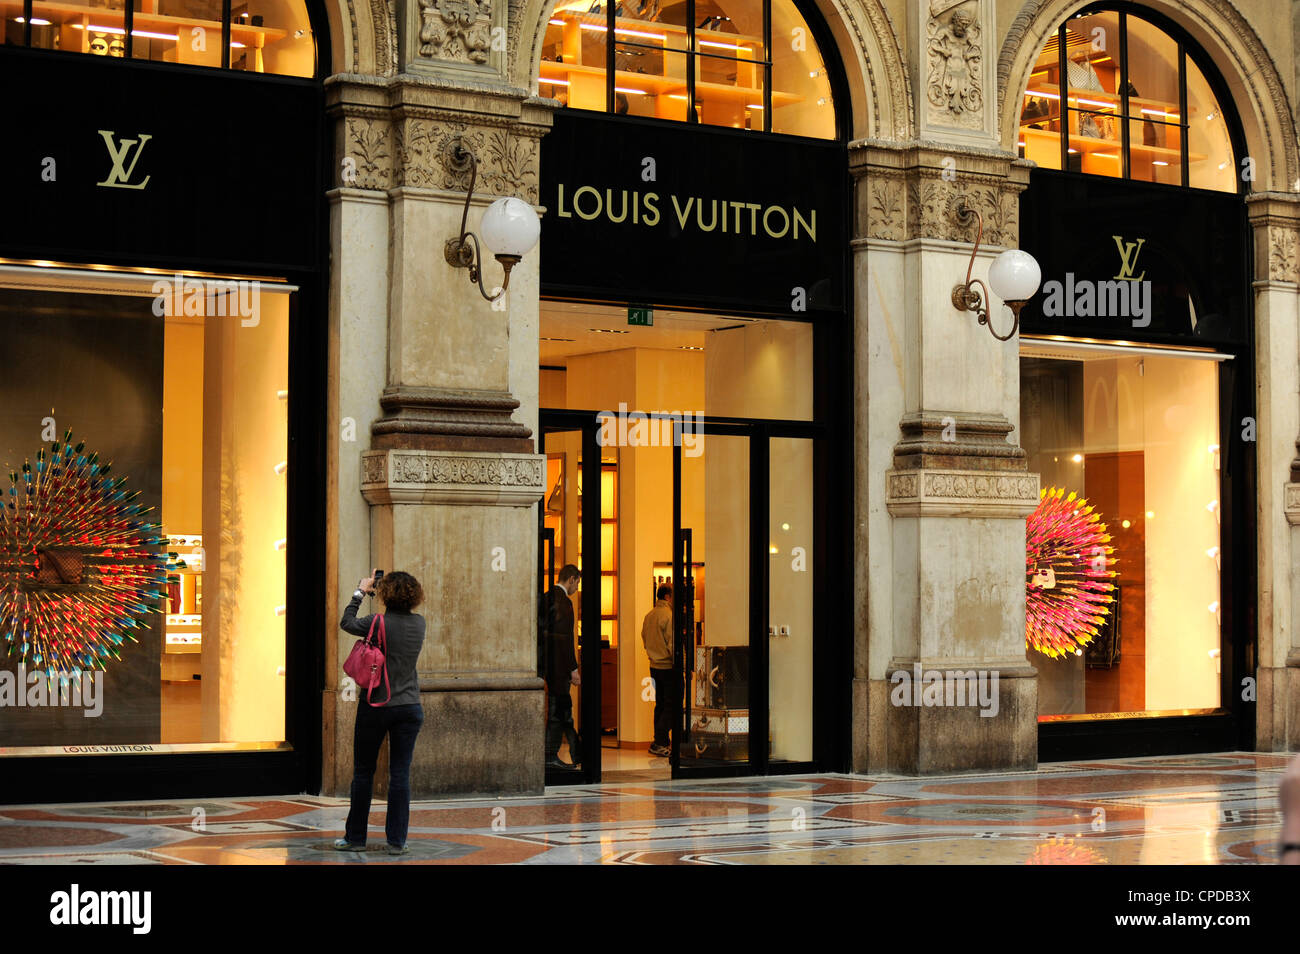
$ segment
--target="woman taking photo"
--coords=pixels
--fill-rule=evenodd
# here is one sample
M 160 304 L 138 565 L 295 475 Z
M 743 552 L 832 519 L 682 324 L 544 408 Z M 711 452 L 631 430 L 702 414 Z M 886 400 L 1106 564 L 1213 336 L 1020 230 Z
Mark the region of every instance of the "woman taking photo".
M 416 739 L 423 721 L 416 664 L 424 640 L 425 618 L 412 612 L 423 601 L 423 591 L 416 578 L 400 570 L 381 577 L 376 586 L 374 576 L 360 580 L 339 626 L 353 636 L 366 637 L 376 616 L 356 616 L 363 597 L 375 593 L 384 604 L 383 623 L 386 633 L 386 669 L 392 697 L 384 702 L 386 690 L 382 684 L 372 692 L 360 692 L 354 734 L 354 774 L 351 786 L 351 803 L 343 837 L 333 843 L 338 850 L 365 850 L 373 783 L 379 748 L 386 733 L 389 737 L 389 782 L 385 830 L 389 853 L 405 854 L 409 821 L 410 769 Z

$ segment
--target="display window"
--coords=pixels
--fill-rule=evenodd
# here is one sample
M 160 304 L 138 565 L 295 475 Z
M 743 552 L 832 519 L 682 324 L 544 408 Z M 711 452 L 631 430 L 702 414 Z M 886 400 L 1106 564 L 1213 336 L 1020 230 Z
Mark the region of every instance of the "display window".
M 1040 722 L 1211 713 L 1220 708 L 1223 639 L 1219 397 L 1221 367 L 1227 356 L 1203 352 L 1150 351 L 1096 345 L 1081 347 L 1026 340 L 1021 349 L 1021 439 L 1031 472 L 1039 472 L 1044 501 L 1026 523 L 1027 656 L 1038 672 Z
M 108 57 L 142 59 L 161 62 L 305 77 L 314 76 L 316 55 L 315 42 L 305 5 L 295 0 L 247 0 L 232 3 L 219 0 L 136 0 L 135 5 L 118 0 L 76 3 L 35 0 L 0 0 L 0 14 L 5 26 L 4 43 Z
M 538 89 L 573 108 L 827 139 L 836 138 L 835 118 L 826 66 L 806 20 L 792 0 L 698 0 L 692 6 L 685 2 L 608 3 L 561 0 L 553 8 L 543 47 Z
M 286 748 L 286 605 L 288 406 L 288 333 L 292 287 L 250 279 L 90 272 L 35 276 L 52 269 L 7 269 L 0 284 L 0 320 L 12 373 L 0 409 L 0 456 L 5 464 L 0 549 L 0 752 L 4 756 Z
M 1036 61 L 1025 93 L 1019 127 L 1019 154 L 1045 168 L 1230 192 L 1238 190 L 1237 171 L 1227 125 L 1216 95 L 1185 44 L 1156 25 L 1136 15 L 1102 9 L 1086 11 L 1067 20 L 1045 45 Z

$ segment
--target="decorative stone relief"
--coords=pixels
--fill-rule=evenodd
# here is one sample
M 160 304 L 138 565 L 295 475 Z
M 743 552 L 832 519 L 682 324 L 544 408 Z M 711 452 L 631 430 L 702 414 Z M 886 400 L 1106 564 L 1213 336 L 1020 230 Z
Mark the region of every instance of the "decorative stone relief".
M 392 150 L 390 144 L 390 128 L 384 121 L 362 116 L 346 116 L 345 141 L 346 155 L 356 161 L 356 181 L 350 184 L 357 188 L 383 190 L 389 189 L 392 178 Z
M 1016 245 L 1015 195 L 1007 195 L 996 185 L 974 185 L 968 175 L 960 188 L 940 179 L 911 180 L 908 184 L 908 202 L 907 231 L 908 237 L 936 238 L 962 242 L 974 242 L 976 235 L 974 226 L 961 225 L 954 214 L 954 205 L 964 197 L 983 216 L 984 228 L 981 245 Z
M 371 504 L 408 503 L 489 504 L 507 506 L 532 506 L 544 492 L 544 457 L 533 454 L 462 452 L 419 450 L 377 450 L 364 453 L 362 493 Z
M 538 200 L 538 139 L 503 128 L 474 128 L 462 123 L 448 123 L 419 118 L 407 118 L 399 128 L 396 147 L 401 185 L 462 191 L 468 188 L 470 172 L 453 161 L 452 152 L 459 141 L 472 150 L 479 160 L 475 189 L 476 194 L 514 195 L 536 204 Z
M 491 39 L 492 0 L 419 0 L 420 14 L 420 55 L 431 59 L 460 60 L 481 64 L 487 63 Z
M 1297 267 L 1297 236 L 1294 230 L 1287 228 L 1270 228 L 1269 262 L 1269 278 L 1274 281 L 1297 282 L 1300 278 L 1300 271 Z
M 1039 502 L 1039 474 L 1023 473 L 1004 474 L 981 471 L 892 471 L 887 474 L 886 507 L 893 516 L 946 516 L 965 515 L 996 518 L 1022 518 L 1033 512 Z
M 867 215 L 867 233 L 869 237 L 897 241 L 905 238 L 906 220 L 904 212 L 904 189 L 902 180 L 895 178 L 882 178 L 871 182 L 866 186 L 868 190 Z
M 1300 483 L 1285 483 L 1284 488 L 1284 514 L 1289 524 L 1293 526 L 1300 525 Z
M 930 120 L 971 129 L 982 129 L 984 120 L 983 53 L 976 0 L 930 0 L 926 27 L 927 85 L 926 92 Z
M 407 0 L 400 25 L 403 72 L 438 74 L 452 76 L 472 74 L 479 79 L 505 76 L 507 0 Z

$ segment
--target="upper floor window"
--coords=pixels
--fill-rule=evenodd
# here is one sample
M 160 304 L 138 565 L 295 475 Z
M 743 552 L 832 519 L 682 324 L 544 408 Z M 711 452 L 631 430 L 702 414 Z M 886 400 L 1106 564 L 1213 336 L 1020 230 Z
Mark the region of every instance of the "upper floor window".
M 575 108 L 829 139 L 837 135 L 831 88 L 824 61 L 806 21 L 791 0 L 558 0 L 553 10 L 543 46 L 539 80 L 540 92 Z
M 130 0 L 90 0 L 86 2 L 43 2 L 39 0 L 0 0 L 0 16 L 4 16 L 4 44 L 103 56 L 309 77 L 315 73 L 315 44 L 305 5 L 301 0 Z
M 1228 125 L 1213 89 L 1184 42 L 1140 17 L 1123 12 L 1101 10 L 1077 15 L 1065 22 L 1040 52 L 1028 85 L 1019 126 L 1019 153 L 1042 167 L 1229 192 L 1238 191 L 1237 169 Z

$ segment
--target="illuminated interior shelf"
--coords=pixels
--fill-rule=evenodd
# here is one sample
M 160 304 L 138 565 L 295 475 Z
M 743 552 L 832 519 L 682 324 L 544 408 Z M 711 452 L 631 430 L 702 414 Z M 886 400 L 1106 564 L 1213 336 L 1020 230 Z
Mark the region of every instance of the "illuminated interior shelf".
M 1073 132 L 1069 138 L 1069 148 L 1080 153 L 1095 154 L 1100 152 L 1115 151 L 1117 160 L 1122 144 L 1119 140 L 1081 136 Z M 1181 151 L 1176 148 L 1154 146 L 1131 142 L 1129 147 L 1132 154 L 1147 156 L 1157 160 L 1166 160 L 1173 164 L 1181 162 Z M 1027 143 L 1032 140 L 1049 141 L 1054 145 L 1059 143 L 1060 133 L 1055 131 L 1021 128 L 1020 133 L 1022 140 Z M 1203 161 L 1208 158 L 1205 154 L 1189 153 L 1189 162 Z
M 96 32 L 125 33 L 121 25 L 126 11 L 102 6 L 34 0 L 32 20 L 47 19 L 49 14 L 63 14 L 81 18 L 82 27 L 96 26 L 103 28 Z M 220 21 L 188 17 L 180 17 L 139 10 L 134 13 L 132 29 L 136 32 L 160 33 L 169 29 L 201 27 L 215 38 L 219 46 L 222 26 Z M 242 24 L 235 21 L 231 24 L 232 36 L 249 40 L 258 47 L 264 46 L 266 41 L 281 39 L 288 35 L 286 30 Z M 23 4 L 14 0 L 0 0 L 0 8 L 6 17 L 22 15 Z M 71 26 L 71 17 L 64 17 L 51 25 Z

